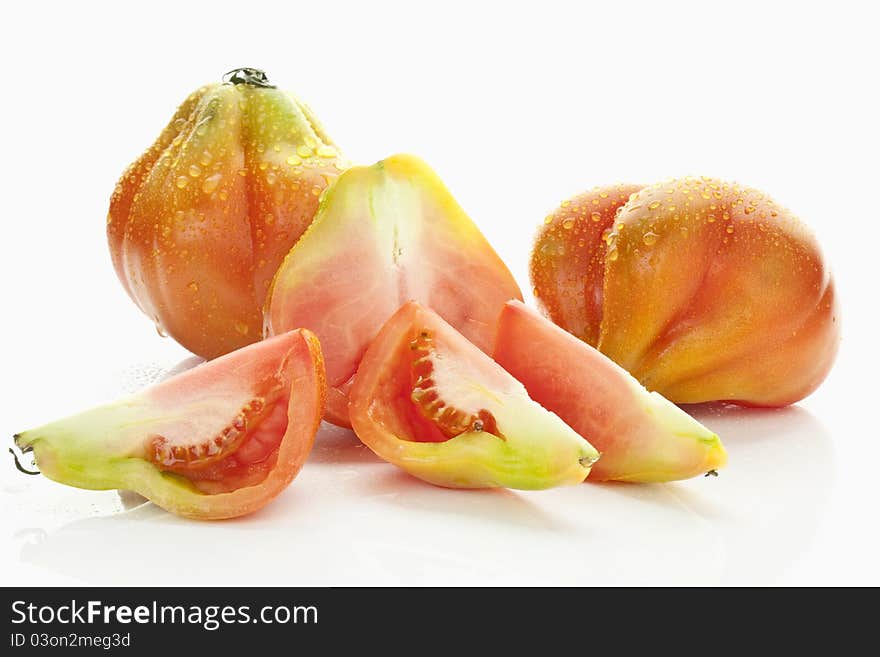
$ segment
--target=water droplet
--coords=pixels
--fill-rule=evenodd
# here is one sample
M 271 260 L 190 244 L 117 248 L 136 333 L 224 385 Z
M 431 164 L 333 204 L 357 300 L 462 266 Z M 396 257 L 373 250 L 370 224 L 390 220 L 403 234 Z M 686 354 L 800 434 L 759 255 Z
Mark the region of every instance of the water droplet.
M 276 152 L 280 152 L 281 150 L 281 146 L 279 143 L 275 143 L 273 146 L 273 150 Z
M 756 208 L 754 206 L 750 205 L 744 209 L 745 214 L 750 214 L 754 212 L 755 212 Z
M 544 218 L 544 222 L 542 222 L 546 225 L 548 225 L 553 222 L 553 217 L 552 215 L 548 215 Z
M 312 149 L 304 144 L 300 144 L 296 149 L 296 153 L 302 158 L 309 158 L 312 154 Z
M 225 190 L 221 190 L 218 194 L 219 199 L 223 201 L 227 200 L 228 196 L 228 194 Z
M 188 171 L 189 175 L 194 178 L 201 176 L 201 169 L 197 165 L 193 164 L 189 166 Z
M 600 212 L 592 212 L 591 215 L 591 220 L 594 222 L 598 222 L 600 221 L 602 216 Z
M 648 205 L 648 209 L 650 210 L 654 210 L 658 208 L 661 204 L 659 201 L 654 201 Z
M 286 160 L 287 164 L 294 166 L 299 165 L 303 162 L 302 161 L 301 159 L 295 155 L 290 155 Z
M 599 196 L 602 198 L 608 198 L 608 193 L 603 191 L 604 192 L 600 192 Z
M 183 176 L 179 176 L 176 180 L 176 183 L 175 183 L 178 188 L 183 189 L 187 186 L 189 181 L 188 181 L 187 177 Z
M 272 214 L 266 214 L 264 218 L 264 222 L 268 225 L 269 225 L 273 224 L 275 220 L 275 216 Z
M 617 260 L 618 256 L 618 251 L 616 247 L 611 247 L 606 255 L 606 259 L 612 262 Z
M 240 168 L 237 172 L 239 176 L 245 177 L 247 174 L 247 170 L 244 168 Z
M 264 171 L 268 168 L 268 162 L 264 160 L 265 161 L 261 161 L 258 165 L 259 170 Z
M 311 192 L 314 196 L 318 196 L 322 193 L 322 189 L 321 187 L 316 185 L 312 188 Z
M 564 207 L 568 207 L 571 203 L 571 201 L 570 200 L 566 200 L 561 203 L 561 207 L 566 208 Z
M 728 234 L 732 234 L 734 232 L 734 228 L 732 224 L 726 227 L 726 229 L 725 229 Z
M 199 289 L 199 288 L 198 284 L 194 281 L 189 283 L 188 287 L 193 293 L 197 293 Z
M 277 175 L 273 172 L 270 171 L 266 176 L 266 181 L 269 186 L 274 185 L 277 179 Z
M 644 234 L 642 238 L 643 243 L 647 246 L 652 246 L 657 243 L 658 236 L 656 233 L 649 231 Z
M 564 245 L 559 245 L 557 248 L 557 254 L 560 255 L 560 256 L 565 254 L 565 249 Z
M 209 151 L 205 150 L 200 157 L 199 163 L 203 166 L 208 166 L 212 160 L 212 156 Z
M 713 223 L 717 220 L 716 219 L 715 215 L 708 215 L 707 218 L 707 222 L 709 223 Z
M 249 331 L 249 327 L 247 323 L 239 321 L 235 321 L 234 324 L 234 328 L 239 334 L 243 335 L 247 335 Z
M 701 196 L 702 198 L 707 200 L 711 198 L 711 194 L 706 190 L 704 190 L 701 192 Z
M 217 188 L 219 184 L 222 179 L 222 174 L 218 173 L 210 176 L 205 179 L 202 184 L 202 191 L 207 194 L 211 193 Z
M 562 225 L 564 229 L 568 230 L 572 229 L 575 223 L 574 219 L 570 218 L 567 218 L 563 220 Z
M 332 146 L 326 145 L 322 145 L 317 149 L 316 153 L 319 157 L 326 158 L 331 158 L 336 156 L 336 150 Z

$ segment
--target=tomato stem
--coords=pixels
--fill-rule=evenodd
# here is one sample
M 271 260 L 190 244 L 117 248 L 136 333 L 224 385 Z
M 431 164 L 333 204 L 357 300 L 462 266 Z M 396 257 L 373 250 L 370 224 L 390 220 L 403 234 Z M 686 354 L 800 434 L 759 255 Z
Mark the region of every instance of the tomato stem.
M 275 88 L 275 85 L 271 85 L 265 72 L 259 69 L 247 67 L 242 67 L 231 70 L 224 74 L 222 79 L 225 84 L 245 84 L 251 86 L 266 88 Z
M 36 471 L 27 470 L 27 469 L 23 467 L 19 460 L 19 458 L 15 451 L 10 447 L 8 451 L 12 455 L 14 459 L 15 467 L 21 472 L 25 474 L 32 475 L 37 475 L 41 474 L 38 470 Z M 26 449 L 21 451 L 23 454 L 32 450 Z

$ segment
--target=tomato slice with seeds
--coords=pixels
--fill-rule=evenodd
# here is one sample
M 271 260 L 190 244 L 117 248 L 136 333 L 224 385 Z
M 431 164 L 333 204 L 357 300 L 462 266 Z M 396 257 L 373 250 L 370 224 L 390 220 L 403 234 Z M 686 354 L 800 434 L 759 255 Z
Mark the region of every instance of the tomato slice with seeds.
M 351 391 L 349 413 L 354 431 L 377 455 L 421 479 L 440 486 L 464 488 L 502 487 L 536 489 L 583 481 L 599 454 L 592 446 L 557 417 L 530 399 L 522 385 L 433 311 L 409 301 L 387 321 L 365 353 Z
M 16 444 L 24 451 L 33 451 L 40 472 L 53 480 L 82 489 L 132 489 L 167 510 L 187 517 L 215 519 L 244 515 L 263 507 L 294 479 L 311 448 L 323 413 L 326 386 L 321 349 L 316 337 L 307 330 L 296 330 L 246 347 L 178 375 L 130 397 L 17 435 Z

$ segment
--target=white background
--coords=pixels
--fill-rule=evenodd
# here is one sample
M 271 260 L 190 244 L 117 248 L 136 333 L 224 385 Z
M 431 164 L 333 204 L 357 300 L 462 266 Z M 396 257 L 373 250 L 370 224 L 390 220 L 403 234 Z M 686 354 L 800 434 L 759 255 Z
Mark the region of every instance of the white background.
M 722 434 L 732 458 L 719 478 L 656 486 L 586 485 L 540 493 L 447 491 L 422 484 L 378 461 L 346 431 L 325 430 L 299 478 L 272 506 L 249 518 L 223 523 L 184 522 L 148 504 L 127 510 L 116 493 L 79 491 L 13 472 L 11 459 L 0 470 L 0 584 L 209 584 L 634 584 L 880 584 L 877 473 L 880 445 L 877 416 L 878 330 L 877 256 L 880 239 L 877 18 L 866 3 L 635 3 L 340 3 L 316 0 L 278 3 L 18 3 L 6 6 L 0 26 L 2 166 L 2 362 L 0 432 L 6 436 L 133 390 L 188 357 L 185 351 L 156 332 L 125 295 L 110 265 L 104 235 L 108 197 L 122 169 L 152 142 L 179 102 L 194 88 L 236 66 L 257 66 L 308 102 L 352 161 L 365 164 L 402 150 L 418 154 L 436 169 L 528 290 L 527 253 L 535 227 L 561 199 L 598 184 L 703 174 L 731 178 L 766 190 L 813 226 L 836 273 L 845 333 L 838 362 L 822 389 L 797 407 L 775 412 L 703 412 L 700 418 Z

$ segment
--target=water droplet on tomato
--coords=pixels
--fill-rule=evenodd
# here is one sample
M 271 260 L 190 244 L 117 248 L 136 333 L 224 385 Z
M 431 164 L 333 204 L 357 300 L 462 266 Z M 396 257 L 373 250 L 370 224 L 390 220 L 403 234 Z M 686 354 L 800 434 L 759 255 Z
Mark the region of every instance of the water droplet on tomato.
M 656 233 L 649 231 L 644 234 L 642 238 L 643 243 L 647 246 L 652 246 L 657 242 L 658 236 Z
M 249 326 L 245 323 L 237 320 L 234 324 L 234 328 L 239 334 L 243 335 L 247 335 L 249 331 Z
M 183 176 L 179 176 L 176 180 L 176 183 L 175 183 L 178 188 L 183 189 L 187 186 L 189 181 L 188 181 L 187 177 Z
M 290 155 L 286 160 L 287 164 L 294 166 L 298 165 L 302 163 L 301 159 L 295 155 Z
M 209 194 L 213 192 L 217 188 L 219 184 L 222 179 L 222 174 L 217 173 L 210 176 L 206 178 L 203 182 L 201 187 L 203 192 Z
M 193 281 L 189 283 L 188 287 L 193 293 L 197 293 L 199 289 L 199 288 L 198 284 L 194 281 Z
M 600 212 L 593 212 L 592 211 L 591 216 L 592 221 L 597 223 L 601 220 L 601 216 L 602 216 Z
M 618 258 L 618 251 L 616 247 L 611 247 L 606 255 L 606 259 L 613 262 L 617 260 Z
M 296 149 L 296 153 L 302 158 L 309 158 L 312 154 L 312 149 L 304 144 L 300 144 Z
M 575 221 L 571 218 L 567 218 L 563 220 L 562 225 L 564 229 L 569 230 L 573 228 Z
M 193 164 L 188 167 L 188 172 L 191 177 L 195 178 L 200 176 L 202 172 L 200 168 L 197 165 Z

